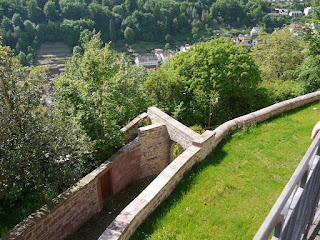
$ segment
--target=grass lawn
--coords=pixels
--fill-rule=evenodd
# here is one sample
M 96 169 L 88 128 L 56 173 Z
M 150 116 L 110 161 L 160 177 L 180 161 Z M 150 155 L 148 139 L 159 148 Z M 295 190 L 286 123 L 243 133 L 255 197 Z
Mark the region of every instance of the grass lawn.
M 185 176 L 172 193 L 144 222 L 135 233 L 132 239 L 232 239 L 252 239 L 285 186 L 310 145 L 312 141 L 310 137 L 312 128 L 316 122 L 320 120 L 320 101 L 281 115 L 266 122 L 244 129 L 236 131 L 223 140 L 211 154 L 202 162 L 195 165 Z

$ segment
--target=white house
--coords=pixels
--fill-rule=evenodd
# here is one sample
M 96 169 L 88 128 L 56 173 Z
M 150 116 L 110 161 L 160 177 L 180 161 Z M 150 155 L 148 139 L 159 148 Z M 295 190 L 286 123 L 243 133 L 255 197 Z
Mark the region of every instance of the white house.
M 258 35 L 261 29 L 261 27 L 253 27 L 251 31 L 250 30 L 250 35 L 253 37 L 259 36 Z
M 281 15 L 288 15 L 289 13 L 287 9 L 275 8 L 275 12 L 280 14 Z
M 251 35 L 247 34 L 243 35 L 244 34 L 238 34 L 240 35 L 236 38 L 235 42 L 239 44 L 242 43 L 244 44 L 247 50 L 249 50 L 252 46 L 252 40 Z
M 190 48 L 189 44 L 184 45 L 186 46 L 181 46 L 180 49 L 181 52 L 185 52 L 189 50 L 190 50 Z
M 151 69 L 155 69 L 158 65 L 159 67 L 159 60 L 157 56 L 152 54 L 153 55 L 148 54 L 150 55 L 142 55 L 135 58 L 135 61 L 136 65 L 141 65 L 145 67 L 146 68 Z
M 313 12 L 314 7 L 306 7 L 308 8 L 304 8 L 304 15 L 308 16 L 309 15 Z
M 302 16 L 302 12 L 300 11 L 291 11 L 290 13 L 289 11 L 289 16 L 294 17 L 298 17 Z

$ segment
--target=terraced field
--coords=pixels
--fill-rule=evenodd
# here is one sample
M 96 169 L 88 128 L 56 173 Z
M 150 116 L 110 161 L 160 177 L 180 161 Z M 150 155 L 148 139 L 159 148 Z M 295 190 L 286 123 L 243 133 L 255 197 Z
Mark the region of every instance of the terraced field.
M 49 65 L 51 69 L 59 69 L 59 71 L 63 71 L 64 70 L 65 62 L 70 59 L 73 56 L 70 52 L 69 48 L 65 43 L 61 42 L 56 42 L 52 43 L 48 43 L 42 44 L 41 45 L 37 52 L 36 57 L 36 62 L 38 66 L 47 65 Z

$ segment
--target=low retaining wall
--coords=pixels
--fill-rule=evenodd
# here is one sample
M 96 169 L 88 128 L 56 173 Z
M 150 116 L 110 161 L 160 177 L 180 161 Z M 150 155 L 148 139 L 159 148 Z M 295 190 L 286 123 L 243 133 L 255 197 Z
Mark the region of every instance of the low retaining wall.
M 75 231 L 95 214 L 102 209 L 104 200 L 118 192 L 126 185 L 131 182 L 140 178 L 140 162 L 137 161 L 140 159 L 140 150 L 141 144 L 137 139 L 119 150 L 116 154 L 109 159 L 98 168 L 83 178 L 73 187 L 60 195 L 49 205 L 45 205 L 40 209 L 21 222 L 12 230 L 2 238 L 2 240 L 13 239 L 25 240 L 34 239 L 40 240 L 41 239 L 62 239 Z
M 290 110 L 320 99 L 320 91 L 318 91 L 273 105 L 271 106 L 229 121 L 223 124 L 213 131 L 207 131 L 196 139 L 192 141 L 192 145 L 189 147 L 179 156 L 165 168 L 143 192 L 124 209 L 108 227 L 98 240 L 104 240 L 127 239 L 132 235 L 137 228 L 146 218 L 150 213 L 154 211 L 159 204 L 169 195 L 184 175 L 196 162 L 201 161 L 206 158 L 224 137 L 228 134 L 230 130 L 234 129 L 240 126 L 248 125 L 266 120 L 273 116 Z M 152 121 L 162 121 L 157 117 L 155 118 L 149 115 Z M 170 126 L 167 125 L 169 134 L 170 134 Z

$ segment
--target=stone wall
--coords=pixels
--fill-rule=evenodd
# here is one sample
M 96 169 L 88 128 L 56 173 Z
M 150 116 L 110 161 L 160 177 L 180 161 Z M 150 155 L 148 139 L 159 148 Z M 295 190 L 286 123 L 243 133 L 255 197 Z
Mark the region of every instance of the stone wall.
M 124 127 L 120 130 L 124 133 L 125 143 L 128 143 L 135 139 L 138 135 L 138 131 L 139 127 L 141 121 L 145 121 L 150 124 L 150 120 L 147 113 L 143 113 L 131 121 Z
M 148 115 L 151 120 L 152 123 L 164 123 L 166 124 L 168 133 L 171 140 L 178 143 L 179 144 L 185 149 L 191 146 L 193 140 L 198 138 L 200 135 L 184 125 L 163 112 L 159 109 L 155 107 L 152 107 L 148 108 Z
M 141 194 L 126 207 L 108 227 L 100 237 L 99 240 L 105 240 L 128 239 L 149 214 L 153 212 L 158 205 L 172 192 L 174 188 L 184 175 L 196 162 L 204 160 L 218 144 L 231 130 L 242 126 L 260 122 L 278 114 L 282 113 L 306 104 L 320 99 L 320 91 L 282 102 L 246 115 L 231 120 L 223 124 L 213 131 L 207 131 L 197 138 L 192 140 L 192 145 L 188 147 L 185 151 L 166 167 Z M 169 136 L 174 138 L 174 134 L 178 132 L 179 138 L 184 134 L 179 132 L 182 128 L 177 132 L 177 128 L 170 132 L 170 127 L 177 126 L 175 122 L 170 119 L 170 116 L 162 114 L 159 109 L 149 108 L 148 113 L 152 122 L 165 122 L 168 130 Z M 186 139 L 188 139 L 189 134 L 185 133 Z M 188 145 L 190 140 L 187 140 L 185 146 Z
M 50 205 L 46 205 L 23 221 L 1 239 L 3 240 L 12 239 L 35 239 L 39 240 L 44 239 L 63 239 L 76 230 L 96 213 L 102 209 L 104 200 L 117 193 L 128 184 L 138 179 L 160 173 L 168 164 L 168 150 L 170 141 L 165 124 L 156 124 L 138 129 L 137 127 L 139 123 L 135 119 L 135 124 L 131 124 L 125 128 L 131 136 L 138 132 L 140 136 L 128 144 L 123 147 L 114 155 L 92 172 L 87 175 L 82 179 L 73 187 L 56 198 Z M 141 119 L 147 119 L 146 114 L 142 114 Z
M 62 239 L 82 225 L 97 212 L 101 209 L 101 202 L 99 202 L 99 180 L 88 175 L 80 181 L 79 181 L 77 185 L 68 191 L 59 196 L 52 205 L 46 205 L 23 221 L 16 226 L 15 228 L 2 238 L 3 240 L 12 239 L 26 240 L 33 239 Z
M 139 136 L 141 143 L 141 158 L 140 162 L 141 166 L 141 178 L 158 174 L 170 163 L 170 148 L 171 142 L 168 134 L 166 125 L 163 123 L 153 124 L 139 129 L 140 133 L 139 132 Z
M 112 188 L 112 195 L 117 193 L 127 185 L 127 184 L 139 179 L 141 175 L 140 161 L 141 155 L 141 143 L 139 139 L 135 139 L 134 141 L 128 144 L 117 152 L 112 158 L 118 159 L 114 163 L 112 167 L 110 176 Z

